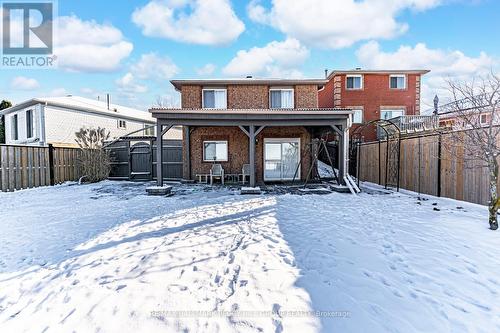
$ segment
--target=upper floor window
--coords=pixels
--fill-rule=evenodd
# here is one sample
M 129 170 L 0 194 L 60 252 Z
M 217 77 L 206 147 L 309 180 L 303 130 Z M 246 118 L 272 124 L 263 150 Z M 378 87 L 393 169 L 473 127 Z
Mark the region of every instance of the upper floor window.
M 26 135 L 28 139 L 33 137 L 34 132 L 33 129 L 33 110 L 27 110 L 26 113 Z
M 347 75 L 346 78 L 346 89 L 352 90 L 356 90 L 364 88 L 363 87 L 363 76 L 361 75 Z
M 12 116 L 11 129 L 11 139 L 13 140 L 17 140 L 19 139 L 18 122 L 18 115 L 16 114 Z
M 406 87 L 406 76 L 404 75 L 391 75 L 390 78 L 390 88 L 393 89 L 405 89 Z
M 126 126 L 126 121 L 124 120 L 118 120 L 118 128 L 121 129 L 126 129 L 127 125 Z
M 227 89 L 203 89 L 202 94 L 203 94 L 202 99 L 202 103 L 203 103 L 202 107 L 205 109 L 227 109 Z
M 270 89 L 270 108 L 277 109 L 294 109 L 294 89 Z
M 148 125 L 144 124 L 144 135 L 147 136 L 154 136 L 155 132 L 154 126 L 150 125 Z
M 480 124 L 483 125 L 487 124 L 488 122 L 488 118 L 486 114 L 481 114 L 480 117 Z

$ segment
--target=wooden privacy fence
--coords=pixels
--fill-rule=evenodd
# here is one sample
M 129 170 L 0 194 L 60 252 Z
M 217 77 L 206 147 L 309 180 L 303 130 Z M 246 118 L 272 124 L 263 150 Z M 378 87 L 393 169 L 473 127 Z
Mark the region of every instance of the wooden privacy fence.
M 487 167 L 479 161 L 464 161 L 464 149 L 459 149 L 452 154 L 443 144 L 450 134 L 433 134 L 424 136 L 400 138 L 399 183 L 401 188 L 421 193 L 451 198 L 485 205 L 488 204 L 489 177 Z M 383 141 L 360 144 L 357 156 L 358 178 L 362 180 L 385 185 L 385 175 L 387 171 L 386 156 L 387 143 Z
M 47 186 L 62 183 L 66 181 L 77 181 L 82 175 L 77 160 L 80 154 L 80 150 L 76 148 L 54 147 L 51 145 L 44 147 L 13 145 L 0 145 L 0 191 L 11 191 L 42 186 Z

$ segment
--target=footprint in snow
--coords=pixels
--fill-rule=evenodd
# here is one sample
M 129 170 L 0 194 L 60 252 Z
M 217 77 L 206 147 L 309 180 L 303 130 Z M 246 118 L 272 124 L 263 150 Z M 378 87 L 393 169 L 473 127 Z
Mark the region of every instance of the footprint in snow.
M 119 285 L 116 289 L 116 291 L 118 291 L 126 287 L 128 285 Z
M 466 267 L 468 271 L 474 274 L 478 274 L 476 269 L 474 267 L 468 266 Z

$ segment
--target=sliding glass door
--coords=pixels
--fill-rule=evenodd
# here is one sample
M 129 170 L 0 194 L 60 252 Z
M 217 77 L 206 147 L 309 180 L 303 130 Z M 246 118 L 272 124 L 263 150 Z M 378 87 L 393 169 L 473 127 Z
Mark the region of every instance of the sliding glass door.
M 271 181 L 292 180 L 297 170 L 296 178 L 300 180 L 300 166 L 298 170 L 296 169 L 300 162 L 300 139 L 264 139 L 264 181 Z

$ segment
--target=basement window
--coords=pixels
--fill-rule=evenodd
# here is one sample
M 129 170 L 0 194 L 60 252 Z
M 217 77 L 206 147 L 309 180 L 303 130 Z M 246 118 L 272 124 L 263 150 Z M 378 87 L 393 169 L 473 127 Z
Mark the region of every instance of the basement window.
M 206 162 L 215 162 L 219 161 L 222 162 L 228 160 L 228 145 L 227 141 L 203 141 L 203 160 Z

